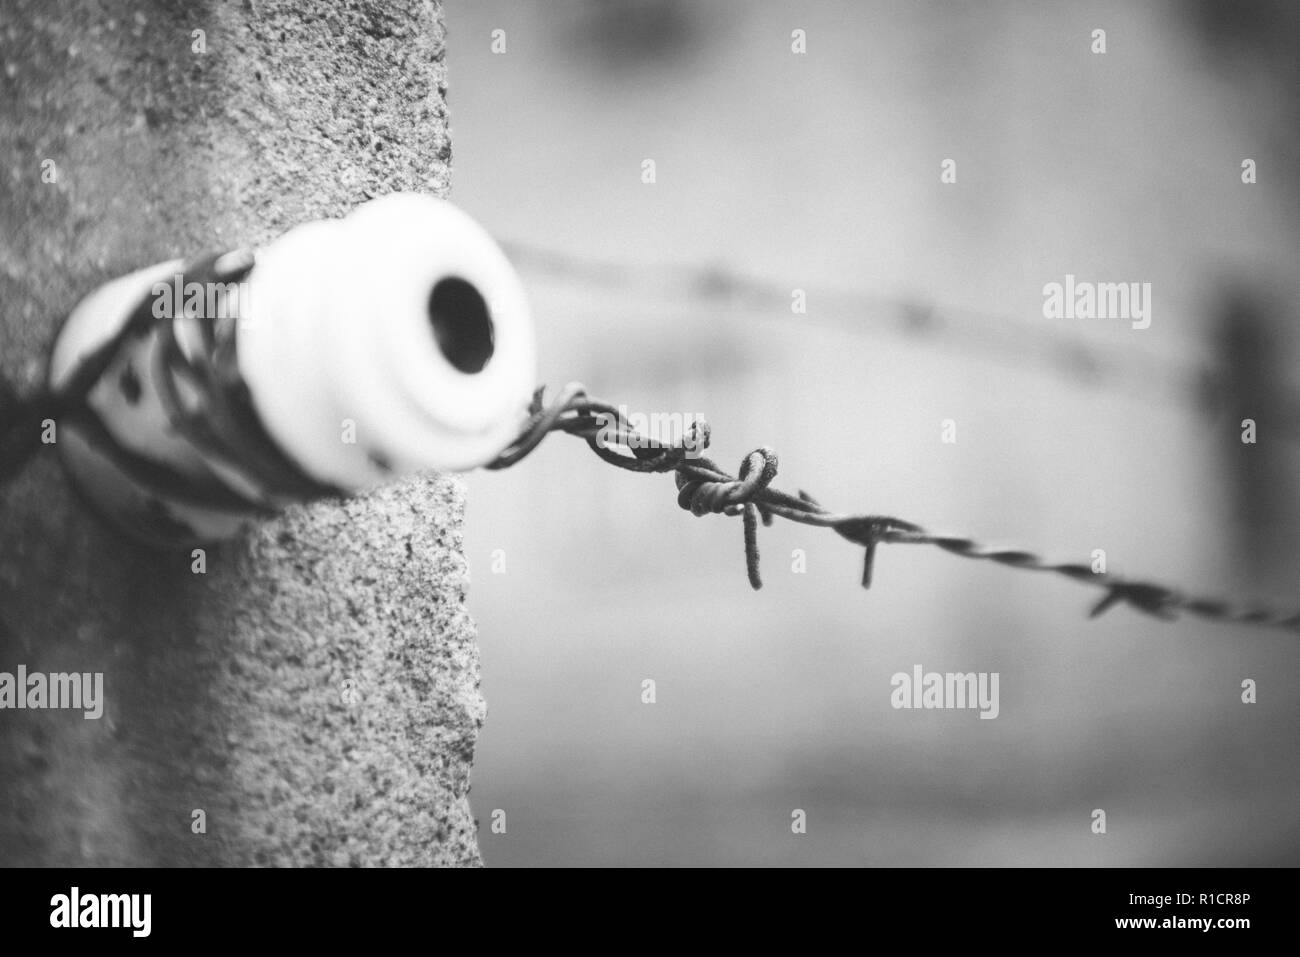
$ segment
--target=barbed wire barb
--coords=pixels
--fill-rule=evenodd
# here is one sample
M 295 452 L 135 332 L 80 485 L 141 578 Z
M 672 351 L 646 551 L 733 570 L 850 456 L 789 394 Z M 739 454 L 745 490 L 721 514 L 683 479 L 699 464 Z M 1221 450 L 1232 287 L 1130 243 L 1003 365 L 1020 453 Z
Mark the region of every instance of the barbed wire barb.
M 1220 599 L 1190 596 L 1162 584 L 1094 571 L 1088 564 L 1048 561 L 1030 550 L 988 546 L 965 536 L 932 533 L 912 522 L 884 515 L 845 515 L 831 512 L 804 490 L 792 495 L 771 486 L 778 469 L 777 455 L 769 448 L 761 447 L 748 454 L 734 477 L 700 454 L 709 445 L 711 434 L 707 423 L 698 418 L 677 441 L 666 443 L 649 438 L 628 427 L 614 405 L 588 396 L 583 385 L 573 382 L 565 386 L 550 405 L 544 402 L 544 386 L 535 392 L 528 419 L 517 440 L 486 468 L 499 469 L 512 466 L 534 450 L 550 432 L 561 431 L 582 438 L 603 461 L 633 472 L 674 472 L 679 506 L 697 516 L 716 514 L 742 517 L 747 574 L 752 588 L 761 589 L 757 524 L 771 525 L 775 516 L 802 524 L 830 528 L 843 538 L 864 548 L 862 588 L 870 588 L 879 544 L 931 545 L 963 558 L 988 561 L 1023 570 L 1050 572 L 1106 591 L 1089 613 L 1094 618 L 1120 604 L 1168 622 L 1183 612 L 1217 622 L 1300 630 L 1300 610 L 1282 611 Z
M 562 389 L 554 402 L 545 403 L 545 386 L 535 390 L 526 422 L 515 441 L 485 468 L 496 470 L 512 466 L 532 452 L 551 432 L 560 431 L 582 438 L 599 458 L 625 471 L 674 472 L 679 506 L 697 516 L 716 514 L 742 517 L 747 575 L 752 588 L 762 588 L 757 531 L 759 523 L 769 527 L 776 516 L 804 525 L 831 528 L 841 537 L 864 548 L 862 588 L 870 588 L 879 544 L 928 544 L 964 558 L 993 561 L 1013 568 L 1049 572 L 1106 590 L 1091 612 L 1093 618 L 1120 604 L 1167 621 L 1183 612 L 1219 622 L 1300 630 L 1300 610 L 1282 611 L 1215 598 L 1190 596 L 1162 584 L 1122 578 L 1076 563 L 1052 563 L 1024 549 L 991 547 L 964 536 L 934 534 L 909 521 L 884 515 L 847 515 L 831 512 L 803 489 L 793 495 L 772 487 L 778 468 L 777 455 L 765 446 L 746 455 L 735 477 L 699 453 L 710 445 L 711 433 L 706 421 L 697 418 L 675 443 L 663 443 L 641 435 L 625 423 L 618 407 L 589 396 L 582 385 L 573 381 Z M 45 387 L 26 397 L 0 383 L 0 485 L 12 478 L 39 446 L 40 421 L 84 409 L 89 391 L 114 357 L 122 337 L 130 334 L 130 326 L 81 363 L 70 381 L 57 391 Z

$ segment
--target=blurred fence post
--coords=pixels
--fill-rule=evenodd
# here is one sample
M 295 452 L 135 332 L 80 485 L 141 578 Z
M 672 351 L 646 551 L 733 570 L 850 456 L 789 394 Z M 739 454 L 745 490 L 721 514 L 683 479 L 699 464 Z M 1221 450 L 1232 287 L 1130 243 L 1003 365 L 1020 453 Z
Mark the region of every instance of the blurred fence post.
M 0 710 L 0 864 L 17 865 L 423 865 L 480 863 L 467 779 L 483 712 L 474 629 L 464 610 L 465 564 L 461 552 L 462 487 L 455 479 L 433 476 L 360 499 L 296 509 L 248 537 L 205 553 L 149 553 L 119 539 L 79 506 L 48 449 L 0 497 L 0 673 L 103 672 L 103 717 L 64 710 Z M 247 0 L 218 4 L 7 0 L 0 25 L 0 375 L 30 384 L 56 325 L 80 296 L 108 278 L 166 259 L 265 241 L 300 221 L 341 214 L 369 196 L 400 190 L 446 193 L 450 147 L 446 121 L 441 7 L 426 0 Z
M 1227 476 L 1235 519 L 1232 564 L 1245 573 L 1244 579 L 1261 591 L 1288 588 L 1293 578 L 1288 560 L 1297 525 L 1296 498 L 1287 435 L 1294 437 L 1300 409 L 1296 408 L 1288 387 L 1282 321 L 1274 317 L 1286 313 L 1268 304 L 1267 294 L 1241 281 L 1227 288 L 1213 318 L 1213 345 L 1222 362 L 1220 389 L 1227 422 L 1223 432 L 1223 466 Z

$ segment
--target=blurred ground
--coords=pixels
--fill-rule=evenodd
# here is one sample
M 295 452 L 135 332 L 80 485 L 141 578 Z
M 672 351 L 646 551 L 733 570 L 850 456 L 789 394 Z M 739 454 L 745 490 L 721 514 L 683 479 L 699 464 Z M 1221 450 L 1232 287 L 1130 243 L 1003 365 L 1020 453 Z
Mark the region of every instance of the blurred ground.
M 1103 547 L 1114 570 L 1212 591 L 1293 597 L 1299 542 L 1291 487 L 1278 495 L 1267 543 L 1240 532 L 1234 487 L 1243 455 L 1264 450 L 1293 477 L 1297 450 L 1270 427 L 1257 447 L 1241 446 L 1233 417 L 1198 415 L 1183 379 L 1212 361 L 1223 290 L 1242 286 L 1266 306 L 1270 354 L 1296 356 L 1297 218 L 1294 70 L 1284 41 L 1296 19 L 1278 5 L 1213 12 L 1198 4 L 594 3 L 531 5 L 492 0 L 447 9 L 455 200 L 507 242 L 652 270 L 606 280 L 520 258 L 539 324 L 545 383 L 582 379 L 596 395 L 645 411 L 703 413 L 714 426 L 714 455 L 729 468 L 762 443 L 781 453 L 781 487 L 808 489 L 833 508 L 879 512 L 1081 561 Z M 489 713 L 478 751 L 471 795 L 488 864 L 1296 864 L 1300 859 L 1298 648 L 1292 636 L 1196 623 L 1161 624 L 1124 610 L 1086 621 L 1092 590 L 902 545 L 881 549 L 873 591 L 858 589 L 860 552 L 831 534 L 789 525 L 760 530 L 767 587 L 755 595 L 745 582 L 738 522 L 680 512 L 670 478 L 615 472 L 570 439 L 558 436 L 509 472 L 471 474 L 466 541 Z M 891 710 L 889 677 L 918 663 L 928 670 L 1000 672 L 1002 716 Z M 1153 283 L 1153 326 L 1140 332 L 1119 321 L 1042 319 L 1042 286 L 1065 277 Z M 896 299 L 973 312 L 973 337 L 901 331 Z M 772 284 L 769 298 L 700 285 L 657 264 L 722 268 Z M 1092 367 L 1057 340 L 1079 340 L 1121 371 Z M 839 291 L 882 297 L 884 307 L 862 310 Z M 791 289 L 807 289 L 808 315 L 790 314 Z M 1240 704 L 1240 682 L 1259 681 L 1259 704 Z M 1258 161 L 1259 184 L 1240 183 L 1242 158 Z M 1091 809 L 1107 810 L 1108 834 L 1090 834 Z M 807 810 L 808 834 L 791 834 L 791 809 Z M 957 184 L 940 184 L 940 161 L 957 160 Z M 792 29 L 807 30 L 807 55 L 790 53 Z M 1108 53 L 1091 54 L 1091 31 L 1106 29 Z M 641 704 L 642 679 L 657 681 L 658 703 Z M 957 421 L 957 444 L 939 442 L 944 418 Z M 807 574 L 791 573 L 791 550 L 806 550 Z M 490 832 L 493 809 L 507 811 L 507 833 Z M 644 158 L 656 160 L 657 183 L 640 182 Z M 490 50 L 496 29 L 505 30 L 506 53 Z

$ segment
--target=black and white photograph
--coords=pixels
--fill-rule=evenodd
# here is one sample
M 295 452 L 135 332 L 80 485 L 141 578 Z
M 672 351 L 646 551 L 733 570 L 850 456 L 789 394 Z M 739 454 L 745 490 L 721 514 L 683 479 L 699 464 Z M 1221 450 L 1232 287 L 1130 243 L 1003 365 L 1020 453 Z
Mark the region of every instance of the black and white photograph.
M 385 887 L 415 888 L 410 869 L 889 869 L 899 919 L 926 881 L 1061 892 L 1056 933 L 1249 935 L 1268 926 L 1256 882 L 1300 863 L 1300 10 L 1294 0 L 556 0 L 0 0 L 0 862 L 31 903 L 0 905 L 6 923 L 84 940 L 197 940 L 183 887 L 315 888 L 328 911 L 343 869 L 383 870 Z M 1015 940 L 1011 890 L 983 912 Z

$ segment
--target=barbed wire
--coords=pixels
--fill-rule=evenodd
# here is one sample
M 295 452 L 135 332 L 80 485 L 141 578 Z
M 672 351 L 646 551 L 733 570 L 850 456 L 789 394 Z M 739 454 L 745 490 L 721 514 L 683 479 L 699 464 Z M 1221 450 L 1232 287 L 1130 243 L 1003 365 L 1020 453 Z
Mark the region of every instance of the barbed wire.
M 744 310 L 745 316 L 764 315 L 850 329 L 883 329 L 906 339 L 927 339 L 971 352 L 979 352 L 1003 363 L 1031 362 L 1081 386 L 1123 388 L 1137 394 L 1161 393 L 1189 412 L 1209 420 L 1223 413 L 1234 395 L 1221 361 L 1206 355 L 1182 361 L 1144 351 L 1095 342 L 1059 331 L 1057 326 L 1028 323 L 1022 318 L 939 304 L 924 298 L 876 294 L 831 285 L 758 278 L 721 265 L 665 264 L 646 265 L 582 256 L 527 242 L 506 241 L 501 244 L 516 265 L 586 288 L 603 286 L 619 290 L 621 296 L 638 289 L 657 295 L 668 289 L 714 314 L 729 304 Z M 1278 434 L 1300 442 L 1300 395 L 1290 392 L 1277 396 L 1273 404 Z M 814 303 L 806 314 L 788 313 L 789 297 L 795 288 L 804 288 Z
M 1300 630 L 1300 610 L 1283 611 L 1221 599 L 1188 595 L 1167 585 L 1094 571 L 1088 564 L 1049 561 L 1025 549 L 988 546 L 965 536 L 933 533 L 912 522 L 891 516 L 832 513 L 802 489 L 795 496 L 771 486 L 779 467 L 775 451 L 761 446 L 747 455 L 734 476 L 700 453 L 710 445 L 711 431 L 705 420 L 696 418 L 679 439 L 666 443 L 644 436 L 628 425 L 617 406 L 588 396 L 581 383 L 569 383 L 549 405 L 544 400 L 544 387 L 537 388 L 518 438 L 485 468 L 497 470 L 513 466 L 532 452 L 553 431 L 581 437 L 601 460 L 629 472 L 674 473 L 679 506 L 697 516 L 716 514 L 741 517 L 748 578 L 753 589 L 761 588 L 757 531 L 759 523 L 769 527 L 775 517 L 810 526 L 830 528 L 841 537 L 865 548 L 861 585 L 870 588 L 876 551 L 880 544 L 928 544 L 964 558 L 992 561 L 1016 569 L 1050 572 L 1105 591 L 1090 613 L 1094 617 L 1121 603 L 1167 621 L 1183 612 L 1219 622 Z M 42 421 L 66 415 L 84 419 L 90 392 L 117 356 L 124 342 L 148 319 L 141 309 L 117 336 L 82 361 L 65 386 L 55 391 L 45 385 L 24 398 L 0 380 L 0 484 L 12 478 L 38 447 Z M 243 463 L 242 443 L 221 442 L 222 451 Z M 203 368 L 185 366 L 199 384 L 213 384 Z M 308 486 L 311 496 L 329 493 L 324 487 Z M 259 457 L 256 463 L 271 473 L 279 474 Z M 197 437 L 211 439 L 213 434 L 205 427 Z M 289 461 L 281 454 L 276 454 L 274 466 Z M 192 416 L 185 423 L 198 430 Z
M 698 453 L 709 446 L 712 434 L 706 421 L 697 418 L 675 442 L 655 441 L 630 428 L 616 406 L 588 396 L 580 383 L 569 383 L 550 404 L 544 402 L 544 386 L 536 391 L 530 409 L 530 417 L 517 440 L 486 468 L 501 469 L 512 466 L 532 452 L 550 432 L 560 431 L 583 439 L 597 456 L 616 467 L 635 472 L 675 473 L 678 505 L 696 516 L 715 514 L 741 517 L 748 579 L 754 590 L 762 587 L 757 539 L 758 523 L 769 527 L 776 516 L 801 524 L 829 528 L 845 539 L 865 548 L 861 584 L 870 588 L 877 547 L 881 544 L 929 544 L 964 558 L 986 560 L 1018 569 L 1049 572 L 1105 590 L 1089 617 L 1095 617 L 1121 603 L 1150 615 L 1170 621 L 1183 611 L 1212 621 L 1300 630 L 1300 610 L 1282 611 L 1215 598 L 1192 596 L 1165 585 L 1094 571 L 1088 564 L 1050 562 L 1024 549 L 987 546 L 964 536 L 931 533 L 915 523 L 891 516 L 838 514 L 827 509 L 801 489 L 795 496 L 772 487 L 779 466 L 775 451 L 763 446 L 746 455 L 735 477 Z

